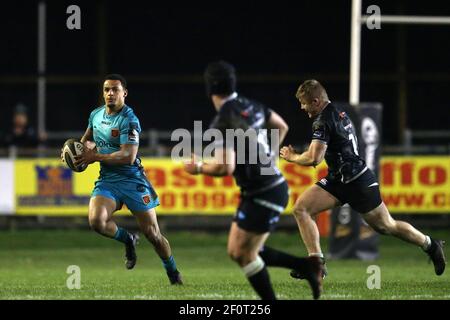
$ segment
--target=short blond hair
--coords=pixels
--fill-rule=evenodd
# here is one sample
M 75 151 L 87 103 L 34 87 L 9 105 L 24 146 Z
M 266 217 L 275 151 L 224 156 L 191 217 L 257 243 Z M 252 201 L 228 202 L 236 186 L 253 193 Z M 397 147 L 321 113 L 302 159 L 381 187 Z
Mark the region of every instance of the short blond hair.
M 296 99 L 300 99 L 301 96 L 305 97 L 308 101 L 310 101 L 316 98 L 320 98 L 322 100 L 328 100 L 328 96 L 326 91 L 324 87 L 316 80 L 315 79 L 311 79 L 303 82 L 299 87 L 296 93 Z

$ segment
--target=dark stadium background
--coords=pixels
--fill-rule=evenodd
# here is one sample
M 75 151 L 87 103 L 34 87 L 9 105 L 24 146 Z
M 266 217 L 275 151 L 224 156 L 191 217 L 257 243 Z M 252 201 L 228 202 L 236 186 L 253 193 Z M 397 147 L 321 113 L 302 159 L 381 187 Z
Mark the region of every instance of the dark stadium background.
M 323 82 L 333 101 L 348 101 L 348 85 L 350 45 L 350 1 L 321 1 L 271 2 L 224 2 L 220 5 L 207 2 L 159 5 L 143 1 L 47 1 L 47 131 L 83 131 L 91 108 L 100 103 L 100 88 L 102 77 L 108 73 L 122 73 L 129 81 L 128 103 L 135 108 L 144 129 L 170 130 L 181 127 L 192 128 L 194 120 L 210 121 L 215 112 L 203 93 L 202 73 L 207 61 L 225 59 L 235 64 L 239 74 L 239 92 L 262 101 L 288 119 L 291 129 L 287 138 L 288 143 L 308 143 L 311 122 L 299 110 L 294 94 L 302 79 L 315 78 Z M 361 101 L 378 101 L 383 103 L 383 141 L 385 145 L 402 144 L 404 129 L 425 130 L 444 130 L 449 128 L 449 103 L 447 97 L 450 87 L 450 26 L 412 26 L 384 25 L 380 31 L 362 28 Z M 37 33 L 37 1 L 9 1 L 2 4 L 0 66 L 0 132 L 8 129 L 13 108 L 20 102 L 29 108 L 32 120 L 36 121 Z M 364 1 L 364 5 L 379 4 L 383 14 L 450 15 L 450 7 L 446 1 L 402 1 Z M 66 29 L 66 7 L 72 4 L 80 5 L 82 30 Z

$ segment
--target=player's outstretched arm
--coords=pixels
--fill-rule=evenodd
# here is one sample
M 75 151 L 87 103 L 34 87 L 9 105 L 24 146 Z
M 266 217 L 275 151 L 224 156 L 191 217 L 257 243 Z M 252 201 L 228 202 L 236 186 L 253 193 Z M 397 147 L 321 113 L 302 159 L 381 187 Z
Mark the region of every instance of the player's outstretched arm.
M 189 173 L 194 175 L 199 174 L 203 174 L 211 176 L 218 176 L 216 177 L 232 175 L 235 169 L 235 154 L 234 150 L 230 149 L 223 149 L 219 148 L 215 150 L 215 163 L 205 163 L 196 160 L 193 154 L 191 161 L 184 164 L 185 171 Z
M 285 138 L 289 129 L 288 125 L 280 115 L 273 111 L 272 110 L 269 120 L 267 124 L 269 129 L 278 129 L 279 131 L 279 144 L 281 145 Z
M 290 146 L 285 146 L 280 149 L 280 157 L 285 160 L 289 162 L 296 162 L 300 154 L 296 153 L 296 152 L 292 146 L 293 145 L 288 145 Z
M 283 147 L 280 151 L 280 157 L 290 162 L 293 162 L 303 166 L 316 166 L 322 162 L 324 158 L 327 147 L 326 144 L 316 140 L 313 140 L 310 145 L 307 151 L 301 154 L 297 154 L 291 145 Z

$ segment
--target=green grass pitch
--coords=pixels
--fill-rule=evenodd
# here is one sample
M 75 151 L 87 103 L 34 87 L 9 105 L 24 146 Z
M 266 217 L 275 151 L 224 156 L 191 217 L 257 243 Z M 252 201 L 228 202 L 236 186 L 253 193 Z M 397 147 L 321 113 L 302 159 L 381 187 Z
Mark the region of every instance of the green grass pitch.
M 124 264 L 124 249 L 122 244 L 100 236 L 90 231 L 0 231 L 0 299 L 149 299 L 160 300 L 195 299 L 234 300 L 258 299 L 238 267 L 226 255 L 226 234 L 216 234 L 175 232 L 165 233 L 171 244 L 177 264 L 184 277 L 185 286 L 170 286 L 161 262 L 147 241 L 143 238 L 137 248 L 138 262 L 134 270 L 126 270 Z M 352 260 L 328 262 L 329 276 L 325 279 L 322 299 L 450 299 L 450 269 L 438 278 L 427 257 L 420 249 L 393 238 L 382 237 L 380 246 L 381 258 L 375 261 L 367 262 Z M 287 269 L 271 268 L 270 275 L 279 299 L 311 299 L 310 289 L 305 282 L 291 279 Z M 297 255 L 305 255 L 305 250 L 297 233 L 275 233 L 270 238 L 268 244 Z M 379 265 L 381 272 L 381 288 L 369 290 L 366 285 L 369 275 L 366 268 L 371 265 Z M 71 265 L 78 265 L 81 271 L 81 288 L 69 290 L 66 283 L 68 277 L 67 268 Z M 450 245 L 450 231 L 432 231 L 431 234 L 446 240 Z M 326 239 L 322 239 L 323 244 L 326 249 Z M 447 258 L 450 252 L 447 247 L 446 252 Z

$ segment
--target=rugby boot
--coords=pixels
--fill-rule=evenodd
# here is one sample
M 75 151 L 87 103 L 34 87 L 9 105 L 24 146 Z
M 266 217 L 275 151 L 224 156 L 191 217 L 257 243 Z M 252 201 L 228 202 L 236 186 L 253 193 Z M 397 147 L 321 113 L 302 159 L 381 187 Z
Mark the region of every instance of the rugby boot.
M 136 234 L 131 234 L 131 241 L 129 241 L 126 245 L 125 243 L 126 252 L 125 257 L 126 255 L 126 260 L 125 264 L 127 269 L 133 269 L 135 265 L 137 260 L 137 256 L 135 251 L 135 247 L 137 244 L 139 240 L 139 236 Z
M 425 251 L 428 255 L 431 261 L 433 262 L 436 275 L 442 275 L 445 269 L 446 263 L 443 248 L 445 242 L 441 240 L 436 240 L 431 238 L 431 243 L 430 247 L 426 250 Z

